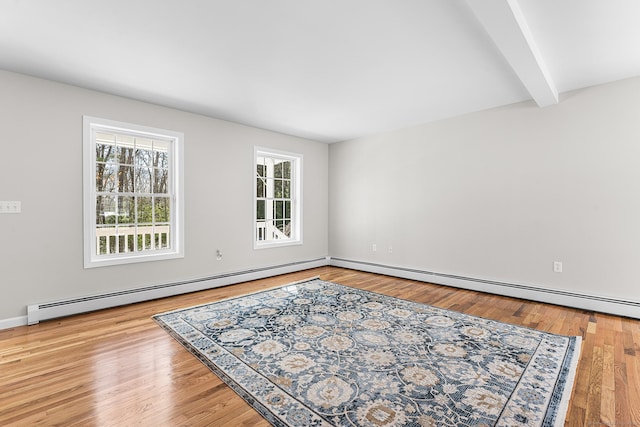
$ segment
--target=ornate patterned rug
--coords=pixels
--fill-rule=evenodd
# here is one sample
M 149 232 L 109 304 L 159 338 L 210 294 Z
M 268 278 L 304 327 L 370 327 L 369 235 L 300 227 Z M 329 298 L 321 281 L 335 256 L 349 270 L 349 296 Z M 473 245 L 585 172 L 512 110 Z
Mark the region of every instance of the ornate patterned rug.
M 275 426 L 563 426 L 580 350 L 581 337 L 565 337 L 458 313 L 316 279 L 274 289 L 154 316 L 158 323 Z

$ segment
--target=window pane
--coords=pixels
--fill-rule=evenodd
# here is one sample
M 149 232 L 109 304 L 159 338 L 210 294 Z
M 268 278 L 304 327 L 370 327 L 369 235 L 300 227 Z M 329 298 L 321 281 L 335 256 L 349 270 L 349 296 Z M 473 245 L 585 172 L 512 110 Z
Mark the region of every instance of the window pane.
M 152 243 L 152 238 L 151 227 L 139 227 L 138 240 L 138 246 L 137 251 L 153 250 L 151 243 Z
M 275 160 L 274 163 L 274 177 L 277 178 L 282 178 L 283 174 L 283 167 L 281 162 L 277 160 Z
M 102 255 L 107 253 L 106 251 L 107 246 L 106 241 L 107 243 L 107 238 L 103 236 L 98 236 L 97 239 L 97 248 L 96 252 L 98 255 Z
M 153 218 L 152 211 L 152 197 L 137 197 L 137 223 L 151 223 Z
M 256 215 L 257 220 L 264 220 L 265 218 L 265 201 L 263 200 L 257 200 L 256 203 L 257 210 Z
M 119 252 L 133 252 L 135 249 L 134 244 L 135 226 L 119 226 L 117 231 L 119 238 Z
M 291 236 L 291 221 L 287 220 L 283 222 L 283 227 L 282 231 L 289 239 Z
M 291 161 L 287 161 L 283 163 L 283 178 L 287 179 L 291 179 Z
M 135 222 L 135 201 L 134 197 L 126 196 L 124 197 L 118 197 L 118 215 L 117 220 L 119 224 L 131 224 Z
M 117 153 L 118 161 L 121 164 L 125 164 L 129 165 L 133 164 L 133 153 L 134 151 L 133 146 L 124 146 L 118 145 L 117 149 Z
M 155 226 L 156 236 L 156 249 L 166 249 L 170 248 L 170 226 L 166 225 L 166 226 Z
M 134 161 L 135 166 L 140 168 L 147 167 L 152 167 L 152 151 L 149 149 L 137 148 L 135 154 L 135 163 Z
M 136 169 L 135 184 L 135 192 L 140 193 L 151 194 L 151 170 L 146 167 L 143 168 L 141 167 Z
M 259 177 L 265 177 L 266 175 L 266 169 L 264 165 L 259 163 L 256 166 L 256 170 L 258 178 Z
M 125 166 L 121 165 L 118 171 L 118 185 L 117 192 L 126 192 L 130 193 L 134 192 L 134 171 L 133 166 Z
M 96 163 L 96 192 L 112 192 L 116 190 L 116 177 L 118 168 L 116 164 L 112 164 Z
M 278 219 L 283 219 L 284 209 L 284 202 L 282 201 L 277 201 L 274 203 L 273 212 L 273 218 Z
M 291 198 L 291 190 L 290 192 L 291 186 L 291 182 L 289 181 L 283 181 L 283 198 Z
M 167 197 L 155 197 L 155 207 L 154 212 L 155 218 L 155 222 L 170 222 L 170 199 Z
M 137 228 L 137 250 L 139 251 L 148 250 L 152 249 L 151 246 L 153 230 L 153 226 L 141 226 Z
M 96 162 L 115 162 L 115 144 L 108 144 L 96 143 Z
M 107 227 L 100 227 L 96 228 L 97 254 L 106 254 L 115 253 L 116 249 L 116 226 L 109 226 Z
M 113 236 L 109 236 L 109 240 L 108 243 L 109 247 L 108 249 L 109 253 L 117 253 L 117 235 Z
M 118 239 L 119 245 L 118 249 L 119 253 L 125 253 L 132 252 L 134 251 L 133 240 L 133 235 L 121 234 L 121 230 L 119 229 Z
M 266 226 L 264 222 L 257 222 L 256 227 L 256 240 L 261 241 L 265 240 L 266 238 Z
M 168 169 L 162 169 L 157 168 L 153 169 L 154 173 L 153 182 L 153 194 L 164 194 L 168 193 L 168 181 L 169 173 Z
M 274 196 L 272 197 L 278 198 L 282 198 L 283 196 L 283 181 L 281 180 L 274 180 Z
M 132 164 L 133 162 L 134 138 L 130 136 L 126 135 L 119 134 L 115 134 L 116 140 L 116 147 L 117 161 L 122 164 Z
M 96 197 L 96 224 L 115 224 L 116 206 L 116 196 L 100 196 L 100 195 Z
M 284 202 L 285 207 L 284 208 L 284 218 L 289 219 L 291 219 L 291 202 L 289 201 L 285 201 L 287 202 Z
M 257 178 L 256 186 L 257 192 L 256 197 L 261 198 L 267 197 L 266 196 L 266 186 L 263 178 Z
M 153 166 L 161 168 L 169 168 L 169 163 L 168 158 L 169 154 L 170 142 L 166 141 L 161 141 L 155 140 L 153 143 L 154 154 L 153 155 Z

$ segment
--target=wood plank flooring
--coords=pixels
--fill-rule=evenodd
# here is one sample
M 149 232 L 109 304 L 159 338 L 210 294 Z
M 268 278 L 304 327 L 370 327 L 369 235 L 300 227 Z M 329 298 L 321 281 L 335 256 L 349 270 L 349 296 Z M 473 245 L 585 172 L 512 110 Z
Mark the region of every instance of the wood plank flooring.
M 158 313 L 248 293 L 319 275 L 322 279 L 466 313 L 560 334 L 583 336 L 583 347 L 566 426 L 640 426 L 640 321 L 609 315 L 498 296 L 332 267 L 314 269 L 236 285 L 48 321 L 39 324 L 0 331 L 0 426 L 228 426 L 269 426 L 267 422 L 152 320 L 151 316 Z

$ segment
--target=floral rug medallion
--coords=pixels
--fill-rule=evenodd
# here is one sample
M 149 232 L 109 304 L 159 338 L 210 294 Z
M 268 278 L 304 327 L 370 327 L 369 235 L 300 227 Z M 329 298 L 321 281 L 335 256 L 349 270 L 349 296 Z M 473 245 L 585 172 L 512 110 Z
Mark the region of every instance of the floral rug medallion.
M 257 293 L 153 316 L 157 322 L 275 426 L 510 426 L 563 426 L 580 350 L 581 338 L 561 336 L 458 313 L 316 279 Z

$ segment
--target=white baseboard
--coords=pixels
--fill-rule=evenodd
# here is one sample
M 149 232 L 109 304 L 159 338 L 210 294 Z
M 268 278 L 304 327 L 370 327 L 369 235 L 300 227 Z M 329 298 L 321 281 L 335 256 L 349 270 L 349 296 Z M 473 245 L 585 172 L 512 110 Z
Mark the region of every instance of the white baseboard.
M 27 316 L 20 318 L 21 322 L 18 326 L 26 324 L 35 324 L 39 321 L 134 303 L 172 296 L 239 283 L 329 265 L 329 257 L 325 257 L 316 259 L 229 273 L 198 279 L 175 283 L 164 284 L 129 290 L 82 297 L 66 300 L 27 305 Z M 6 321 L 0 321 L 0 326 Z
M 640 302 L 616 299 L 602 296 L 582 294 L 565 291 L 541 288 L 527 285 L 521 285 L 445 274 L 360 261 L 342 259 L 331 257 L 330 266 L 340 267 L 437 284 L 507 296 L 541 302 L 600 312 L 640 319 Z
M 20 317 L 16 317 L 4 319 L 0 319 L 0 330 L 7 329 L 20 326 L 23 326 L 27 324 L 27 316 L 18 316 Z
M 4 319 L 0 319 L 0 330 L 37 323 L 43 320 L 139 302 L 219 287 L 329 265 L 397 277 L 479 291 L 542 302 L 640 319 L 640 302 L 615 299 L 601 296 L 588 295 L 521 285 L 444 274 L 353 260 L 326 257 L 317 259 L 224 274 L 189 281 L 159 285 L 125 291 L 90 296 L 68 300 L 28 305 L 28 315 Z

